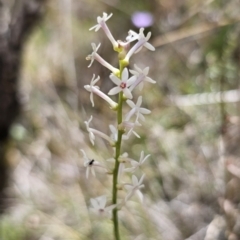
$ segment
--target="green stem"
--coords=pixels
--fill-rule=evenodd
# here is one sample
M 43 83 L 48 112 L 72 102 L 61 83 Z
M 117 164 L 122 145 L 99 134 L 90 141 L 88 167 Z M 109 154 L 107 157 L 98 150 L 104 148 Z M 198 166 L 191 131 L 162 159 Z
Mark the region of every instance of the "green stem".
M 117 204 L 118 188 L 118 178 L 119 162 L 119 158 L 121 151 L 121 145 L 123 132 L 122 130 L 118 130 L 118 138 L 116 144 L 115 163 L 115 165 L 113 173 L 113 181 L 112 198 L 112 202 L 113 204 Z M 118 210 L 119 209 L 115 208 L 112 213 L 113 214 L 113 218 L 114 232 L 115 240 L 120 240 L 119 230 L 118 217 Z M 122 110 L 123 98 L 123 94 L 121 91 L 119 94 L 118 101 L 118 105 L 117 118 L 118 126 L 122 121 Z M 122 73 L 122 71 L 119 72 Z

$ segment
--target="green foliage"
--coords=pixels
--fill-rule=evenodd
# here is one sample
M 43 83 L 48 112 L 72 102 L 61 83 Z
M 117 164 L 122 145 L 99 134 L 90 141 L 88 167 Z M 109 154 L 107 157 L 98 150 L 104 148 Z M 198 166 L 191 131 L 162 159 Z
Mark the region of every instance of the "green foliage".
M 27 233 L 25 227 L 20 223 L 13 223 L 10 219 L 4 218 L 5 219 L 1 219 L 0 226 L 0 238 L 6 240 L 17 240 L 15 239 L 22 240 L 26 240 Z

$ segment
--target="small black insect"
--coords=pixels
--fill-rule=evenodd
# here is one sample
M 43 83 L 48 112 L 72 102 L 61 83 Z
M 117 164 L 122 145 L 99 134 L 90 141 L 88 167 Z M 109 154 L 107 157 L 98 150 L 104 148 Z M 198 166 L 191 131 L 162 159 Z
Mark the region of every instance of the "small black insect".
M 89 163 L 89 165 L 93 165 L 93 164 L 95 160 L 93 158 Z

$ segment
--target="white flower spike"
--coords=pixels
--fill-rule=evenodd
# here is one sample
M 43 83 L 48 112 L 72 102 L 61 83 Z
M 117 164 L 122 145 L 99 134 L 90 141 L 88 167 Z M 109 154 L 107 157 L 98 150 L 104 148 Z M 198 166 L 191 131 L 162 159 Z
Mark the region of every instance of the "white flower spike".
M 148 42 L 151 36 L 151 31 L 144 35 L 144 28 L 139 29 L 139 33 L 130 30 L 126 41 L 117 40 L 116 41 L 106 23 L 113 16 L 104 12 L 102 16 L 97 16 L 97 24 L 89 29 L 96 32 L 101 28 L 113 45 L 113 50 L 118 53 L 119 69 L 113 66 L 102 58 L 98 53 L 101 44 L 92 43 L 92 53 L 85 58 L 90 61 L 89 68 L 95 60 L 111 71 L 110 77 L 111 81 L 115 84 L 113 88 L 109 90 L 108 94 L 103 93 L 97 85 L 100 77 L 94 75 L 89 84 L 83 87 L 90 93 L 90 102 L 94 108 L 95 98 L 94 94 L 97 95 L 108 103 L 113 110 L 117 110 L 117 124 L 113 125 L 109 125 L 109 129 L 110 134 L 106 134 L 102 132 L 90 127 L 92 116 L 85 123 L 89 136 L 90 141 L 94 146 L 96 135 L 109 142 L 113 149 L 113 158 L 108 159 L 107 162 L 113 162 L 114 166 L 106 167 L 93 159 L 88 158 L 85 152 L 81 149 L 83 156 L 86 169 L 86 176 L 88 179 L 90 174 L 95 175 L 96 167 L 100 167 L 105 169 L 107 173 L 113 175 L 112 194 L 112 205 L 107 206 L 107 197 L 104 195 L 90 200 L 91 203 L 90 210 L 101 217 L 110 215 L 110 211 L 112 211 L 115 240 L 119 238 L 118 225 L 118 212 L 135 193 L 143 202 L 143 195 L 140 190 L 144 187 L 143 180 L 145 175 L 143 174 L 139 179 L 134 175 L 132 175 L 132 182 L 126 183 L 122 178 L 123 174 L 127 172 L 133 173 L 143 165 L 150 155 L 144 156 L 144 151 L 141 151 L 139 161 L 130 158 L 126 152 L 124 154 L 122 148 L 123 140 L 129 139 L 132 133 L 141 138 L 135 131 L 135 127 L 140 126 L 145 119 L 145 114 L 150 114 L 151 110 L 141 107 L 142 103 L 142 96 L 139 96 L 137 100 L 131 101 L 133 97 L 132 91 L 138 86 L 141 91 L 145 82 L 157 83 L 148 76 L 149 66 L 142 69 L 135 65 L 133 70 L 128 70 L 129 61 L 133 54 L 137 53 L 144 47 L 152 51 L 156 49 Z M 121 200 L 118 199 L 118 191 L 124 188 L 127 190 L 125 197 Z M 123 118 L 124 106 L 125 101 L 130 107 L 129 111 Z M 117 102 L 113 101 L 109 95 L 115 95 L 119 94 Z M 136 41 L 132 47 L 130 47 L 132 41 Z
M 122 91 L 127 99 L 132 99 L 132 94 L 129 88 L 133 83 L 134 79 L 133 78 L 129 79 L 128 78 L 129 74 L 127 68 L 123 68 L 125 69 L 123 70 L 121 80 L 119 78 L 112 74 L 110 75 L 110 79 L 118 86 L 113 88 L 108 92 L 108 95 L 113 95 L 117 94 Z
M 106 206 L 107 199 L 105 195 L 98 197 L 94 199 L 90 199 L 90 200 L 92 207 L 93 208 L 90 208 L 91 211 L 101 217 L 107 217 L 112 210 L 116 207 L 116 204 L 112 205 L 111 205 L 107 207 Z

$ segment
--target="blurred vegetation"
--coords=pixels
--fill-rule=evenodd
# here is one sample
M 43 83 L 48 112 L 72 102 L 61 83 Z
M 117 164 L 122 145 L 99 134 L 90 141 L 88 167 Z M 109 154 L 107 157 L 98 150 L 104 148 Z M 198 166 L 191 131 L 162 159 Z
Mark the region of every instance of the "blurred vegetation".
M 151 155 L 145 166 L 144 194 L 145 198 L 143 206 L 134 197 L 120 213 L 120 227 L 122 239 L 191 240 L 240 239 L 239 220 L 239 190 L 240 186 L 239 145 L 239 102 L 228 102 L 200 105 L 180 106 L 171 99 L 178 96 L 233 90 L 239 88 L 240 36 L 239 0 L 224 1 L 218 0 L 193 1 L 181 0 L 141 0 L 137 1 L 117 0 L 110 1 L 78 0 L 48 0 L 44 19 L 36 29 L 26 44 L 19 86 L 19 95 L 23 109 L 21 115 L 11 129 L 11 140 L 8 147 L 7 157 L 12 169 L 11 182 L 6 190 L 10 206 L 0 219 L 0 238 L 7 240 L 56 240 L 85 239 L 102 240 L 112 239 L 112 228 L 110 220 L 98 221 L 88 214 L 89 199 L 104 194 L 111 195 L 111 177 L 99 172 L 96 178 L 85 179 L 85 170 L 82 156 L 79 149 L 83 149 L 95 159 L 107 165 L 106 160 L 111 157 L 110 148 L 104 141 L 97 141 L 96 147 L 91 147 L 84 123 L 92 114 L 95 118 L 93 126 L 105 132 L 109 132 L 108 124 L 114 124 L 114 115 L 102 101 L 95 101 L 96 107 L 92 108 L 89 99 L 89 93 L 82 87 L 91 80 L 93 72 L 101 77 L 100 88 L 106 92 L 113 86 L 109 79 L 109 71 L 103 68 L 96 61 L 90 69 L 85 58 L 91 51 L 91 42 L 102 43 L 99 54 L 113 64 L 117 65 L 117 56 L 101 30 L 97 33 L 89 32 L 89 28 L 96 24 L 96 17 L 102 15 L 102 12 L 113 13 L 113 17 L 107 22 L 116 39 L 125 39 L 128 29 L 138 30 L 131 21 L 132 14 L 137 11 L 149 11 L 154 17 L 153 25 L 146 29 L 152 32 L 152 42 L 156 48 L 155 52 L 141 51 L 133 58 L 132 64 L 151 67 L 149 76 L 158 82 L 154 85 L 146 85 L 142 93 L 145 107 L 153 111 L 146 119 L 146 124 L 137 130 L 141 139 L 132 138 L 123 147 L 134 159 L 138 159 L 142 150 Z

